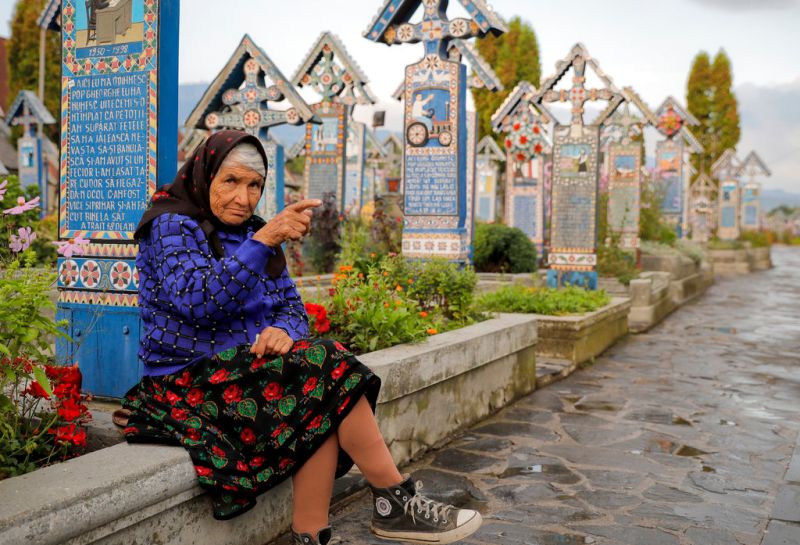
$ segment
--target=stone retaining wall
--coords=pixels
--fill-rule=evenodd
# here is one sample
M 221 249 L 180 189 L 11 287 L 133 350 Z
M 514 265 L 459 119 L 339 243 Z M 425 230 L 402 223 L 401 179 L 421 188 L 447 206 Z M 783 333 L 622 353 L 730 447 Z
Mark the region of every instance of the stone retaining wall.
M 538 337 L 537 356 L 568 361 L 579 364 L 594 358 L 611 346 L 628 332 L 628 316 L 631 306 L 631 299 L 614 297 L 610 303 L 594 312 L 579 316 L 551 316 L 535 315 L 538 321 Z
M 709 258 L 712 264 L 714 274 L 725 276 L 745 274 L 757 271 L 766 270 L 772 267 L 770 247 L 759 247 L 757 248 L 729 249 L 723 250 L 709 250 Z
M 0 483 L 0 543 L 40 545 L 82 545 L 94 543 L 106 545 L 197 544 L 229 545 L 266 543 L 288 529 L 290 523 L 291 487 L 287 481 L 261 497 L 254 509 L 230 522 L 215 521 L 211 516 L 209 499 L 198 486 L 190 458 L 183 448 L 122 443 Z M 529 315 L 500 315 L 495 319 L 429 338 L 421 344 L 400 346 L 362 356 L 361 360 L 372 368 L 384 381 L 378 408 L 379 423 L 397 463 L 403 463 L 535 388 L 537 331 L 536 317 Z

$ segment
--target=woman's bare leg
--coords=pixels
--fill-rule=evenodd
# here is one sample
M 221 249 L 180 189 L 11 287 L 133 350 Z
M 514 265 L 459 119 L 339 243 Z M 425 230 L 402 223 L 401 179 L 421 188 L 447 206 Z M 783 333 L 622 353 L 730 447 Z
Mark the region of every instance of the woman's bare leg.
M 292 525 L 295 532 L 300 533 L 307 533 L 315 537 L 319 530 L 329 525 L 328 517 L 337 464 L 339 445 L 335 432 L 323 444 L 292 477 L 293 491 L 293 520 Z
M 378 488 L 384 488 L 399 484 L 403 479 L 396 466 L 381 434 L 370 406 L 366 398 L 362 396 L 345 419 L 341 423 L 337 431 L 339 445 L 351 458 L 371 485 Z

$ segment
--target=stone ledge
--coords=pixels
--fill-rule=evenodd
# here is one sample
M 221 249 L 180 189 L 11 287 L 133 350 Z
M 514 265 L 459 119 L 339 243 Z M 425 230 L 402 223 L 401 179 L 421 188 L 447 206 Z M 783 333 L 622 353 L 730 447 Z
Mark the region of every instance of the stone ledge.
M 227 545 L 268 542 L 286 530 L 290 522 L 291 487 L 288 481 L 260 497 L 255 508 L 231 522 L 215 521 L 210 515 L 210 500 L 199 488 L 189 456 L 183 448 L 122 443 L 72 460 L 0 482 L 0 543 L 43 545 L 127 544 L 180 543 Z M 362 360 L 376 371 L 385 383 L 378 406 L 379 423 L 398 463 L 403 463 L 535 388 L 536 317 L 529 315 L 501 315 L 495 319 L 430 338 L 419 344 L 396 347 L 362 356 Z M 415 429 L 424 422 L 424 429 Z
M 611 303 L 594 312 L 579 316 L 551 316 L 535 315 L 538 320 L 538 335 L 537 356 L 571 361 L 575 363 L 582 363 L 600 354 L 628 332 L 628 314 L 632 304 L 629 298 L 613 297 Z

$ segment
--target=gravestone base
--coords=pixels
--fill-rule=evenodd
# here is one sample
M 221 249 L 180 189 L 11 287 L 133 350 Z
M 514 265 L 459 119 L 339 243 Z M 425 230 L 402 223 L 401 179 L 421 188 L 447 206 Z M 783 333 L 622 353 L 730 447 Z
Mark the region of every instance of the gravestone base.
M 564 270 L 549 269 L 547 272 L 547 283 L 548 287 L 553 288 L 576 286 L 591 290 L 596 290 L 598 283 L 598 275 L 596 271 L 586 271 Z
M 466 262 L 469 258 L 470 242 L 466 228 L 444 232 L 440 230 L 430 231 L 416 231 L 404 230 L 402 240 L 402 253 L 405 257 L 413 259 L 422 259 L 434 257 L 439 257 L 453 261 Z

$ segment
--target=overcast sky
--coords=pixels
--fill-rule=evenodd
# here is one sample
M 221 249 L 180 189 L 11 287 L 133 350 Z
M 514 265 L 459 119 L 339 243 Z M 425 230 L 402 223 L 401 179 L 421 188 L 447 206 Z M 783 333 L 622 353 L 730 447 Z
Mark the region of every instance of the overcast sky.
M 556 60 L 563 58 L 575 42 L 581 41 L 618 86 L 632 85 L 654 109 L 669 94 L 684 102 L 687 75 L 694 55 L 702 49 L 713 55 L 722 46 L 732 59 L 743 125 L 740 155 L 756 148 L 774 172 L 765 186 L 800 192 L 800 31 L 800 0 L 609 0 L 572 0 L 569 4 L 539 0 L 493 0 L 494 10 L 507 20 L 518 14 L 535 28 L 539 42 L 543 76 L 552 74 Z M 369 78 L 372 90 L 383 100 L 377 107 L 388 110 L 388 128 L 401 129 L 400 107 L 389 98 L 401 80 L 404 66 L 419 59 L 422 45 L 387 46 L 366 40 L 361 35 L 383 2 L 379 0 L 186 0 L 182 1 L 179 76 L 181 83 L 206 82 L 214 78 L 246 32 L 263 48 L 287 77 L 291 77 L 319 34 L 326 29 L 337 34 Z M 12 0 L 0 0 L 0 22 L 10 19 Z M 366 121 L 370 117 L 370 109 L 360 108 L 355 117 Z M 451 0 L 451 12 L 460 13 L 458 2 Z M 0 34 L 9 35 L 8 23 L 0 27 Z

